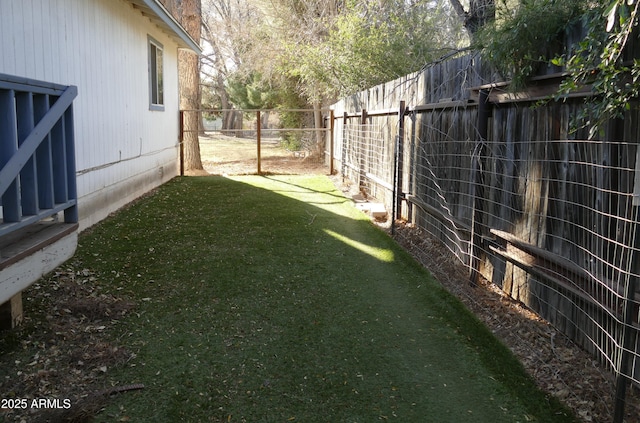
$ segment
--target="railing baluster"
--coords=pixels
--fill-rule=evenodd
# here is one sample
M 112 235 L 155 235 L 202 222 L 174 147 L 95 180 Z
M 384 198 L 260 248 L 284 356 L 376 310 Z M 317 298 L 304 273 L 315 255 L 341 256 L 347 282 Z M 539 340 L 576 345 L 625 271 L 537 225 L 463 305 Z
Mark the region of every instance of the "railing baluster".
M 65 86 L 0 74 L 0 237 L 23 228 L 63 211 L 66 223 L 77 223 L 78 219 L 72 103 L 78 92 L 75 86 Z
M 6 164 L 9 160 L 17 151 L 16 117 L 15 102 L 15 94 L 13 90 L 0 90 L 0 168 Z M 20 203 L 17 177 L 9 186 L 2 197 L 3 217 L 3 222 L 16 222 L 20 221 Z
M 64 136 L 66 151 L 67 164 L 66 168 L 67 182 L 67 192 L 68 194 L 67 201 L 77 199 L 76 169 L 75 156 L 75 138 L 74 125 L 73 104 L 71 104 L 66 111 L 63 118 L 64 122 Z M 77 202 L 71 207 L 66 209 L 64 213 L 66 223 L 78 223 L 78 209 Z
M 64 119 L 60 119 L 52 129 L 50 134 L 51 138 L 53 161 L 53 175 L 52 179 L 54 194 L 54 200 L 56 204 L 65 203 L 69 197 L 68 193 L 66 169 L 67 168 L 66 149 L 64 138 Z M 51 97 L 51 101 L 54 102 L 55 98 Z
M 50 134 L 47 134 L 41 144 L 36 151 L 36 162 L 37 180 L 39 209 L 50 209 L 54 207 L 53 194 L 53 181 L 52 160 L 51 143 Z M 34 121 L 39 122 L 48 111 L 49 107 L 49 96 L 45 94 L 39 94 L 34 96 Z
M 38 214 L 38 209 L 37 186 L 35 161 L 32 155 L 27 161 L 20 173 L 20 187 L 22 203 L 22 214 L 26 216 L 34 215 Z M 32 93 L 28 92 L 16 93 L 16 107 L 18 146 L 19 148 L 32 131 L 35 125 L 34 120 L 33 97 Z

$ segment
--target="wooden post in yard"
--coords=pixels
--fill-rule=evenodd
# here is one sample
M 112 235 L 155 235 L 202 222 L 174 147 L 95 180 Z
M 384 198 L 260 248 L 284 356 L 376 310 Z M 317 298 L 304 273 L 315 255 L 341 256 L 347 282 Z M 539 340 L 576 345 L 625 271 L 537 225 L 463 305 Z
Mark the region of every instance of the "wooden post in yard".
M 6 330 L 15 328 L 23 321 L 22 292 L 19 292 L 8 301 L 5 303 L 0 305 L 0 330 Z
M 260 175 L 261 173 L 261 113 L 258 109 L 256 112 L 257 125 L 256 127 L 257 133 L 256 131 L 257 141 L 257 174 Z

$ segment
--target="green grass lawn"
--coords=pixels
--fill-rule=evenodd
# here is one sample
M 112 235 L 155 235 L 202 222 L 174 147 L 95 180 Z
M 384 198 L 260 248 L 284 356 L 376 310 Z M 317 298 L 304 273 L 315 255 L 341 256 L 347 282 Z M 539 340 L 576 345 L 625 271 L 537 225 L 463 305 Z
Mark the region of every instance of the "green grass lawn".
M 126 365 L 109 370 L 108 377 L 113 385 L 143 383 L 146 389 L 120 394 L 96 417 L 96 421 L 169 422 L 396 422 L 559 422 L 574 421 L 566 409 L 536 389 L 515 358 L 455 299 L 442 289 L 421 266 L 350 204 L 325 176 L 245 176 L 232 178 L 212 177 L 178 178 L 81 235 L 76 260 L 95 272 L 103 289 L 134 301 L 137 308 L 107 334 L 137 356 Z

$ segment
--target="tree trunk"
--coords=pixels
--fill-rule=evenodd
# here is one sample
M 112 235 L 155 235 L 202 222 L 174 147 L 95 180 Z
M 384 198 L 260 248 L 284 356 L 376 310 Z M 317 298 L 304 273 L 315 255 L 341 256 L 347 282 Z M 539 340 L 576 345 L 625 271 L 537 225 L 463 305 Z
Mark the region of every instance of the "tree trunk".
M 203 169 L 200 152 L 199 141 L 200 108 L 198 91 L 199 81 L 199 59 L 197 55 L 189 51 L 179 50 L 179 64 L 180 110 L 187 110 L 184 114 L 184 134 L 183 138 L 184 148 L 184 164 L 185 170 L 199 170 Z
M 240 111 L 234 111 L 234 136 L 237 137 L 244 137 L 243 127 L 244 125 L 244 112 Z
M 222 129 L 224 134 L 227 135 L 231 135 L 231 130 L 235 128 L 234 127 L 235 111 L 233 110 L 225 109 L 223 113 L 223 118 Z
M 465 11 L 463 6 L 459 0 L 450 0 L 452 6 L 461 20 L 463 21 L 464 26 L 472 40 L 480 28 L 487 23 L 493 21 L 495 18 L 495 0 L 469 0 L 469 10 Z
M 179 50 L 179 78 L 180 100 L 180 109 L 191 111 L 184 113 L 184 164 L 185 170 L 203 170 L 199 144 L 200 116 L 200 65 L 198 55 L 190 51 Z M 177 10 L 179 21 L 194 40 L 199 43 L 201 36 L 201 0 L 182 0 L 178 2 L 172 0 L 178 4 Z
M 315 145 L 314 152 L 319 162 L 324 158 L 322 158 L 326 141 L 324 135 L 325 135 L 325 131 L 323 127 L 323 122 L 321 106 L 320 102 L 314 102 L 313 106 L 314 110 L 314 124 L 316 131 L 316 140 Z
M 220 98 L 221 106 L 223 111 L 222 120 L 222 125 L 221 129 L 224 131 L 232 129 L 234 114 L 233 110 L 231 110 L 232 106 L 229 100 L 229 96 L 224 86 L 225 82 L 223 77 L 221 73 L 218 73 L 217 78 L 217 86 L 216 90 Z M 228 135 L 228 132 L 223 132 L 223 134 Z

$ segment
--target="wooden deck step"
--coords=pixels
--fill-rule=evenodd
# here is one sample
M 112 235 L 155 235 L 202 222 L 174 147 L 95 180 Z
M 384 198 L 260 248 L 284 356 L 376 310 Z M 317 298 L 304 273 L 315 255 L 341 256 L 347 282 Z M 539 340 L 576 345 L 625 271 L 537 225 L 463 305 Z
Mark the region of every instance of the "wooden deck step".
M 43 221 L 7 235 L 0 238 L 0 328 L 13 328 L 22 320 L 22 308 L 21 293 L 25 289 L 74 255 L 77 245 L 77 237 L 78 223 L 71 224 L 52 221 Z
M 78 223 L 63 223 L 51 221 L 43 221 L 14 232 L 0 238 L 0 271 L 30 255 L 52 244 L 73 232 L 77 231 L 78 227 Z

